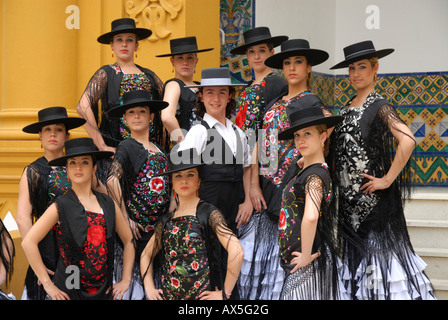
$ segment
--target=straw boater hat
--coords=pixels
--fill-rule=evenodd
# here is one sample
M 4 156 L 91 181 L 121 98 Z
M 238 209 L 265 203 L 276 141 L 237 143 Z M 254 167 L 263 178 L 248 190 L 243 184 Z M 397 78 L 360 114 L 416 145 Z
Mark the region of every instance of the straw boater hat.
M 78 138 L 65 141 L 65 155 L 61 157 L 52 160 L 47 163 L 51 166 L 65 166 L 68 159 L 71 158 L 80 156 L 89 155 L 96 158 L 97 160 L 111 157 L 114 153 L 110 151 L 98 151 L 92 139 L 90 138 Z
M 198 49 L 196 37 L 192 36 L 193 37 L 187 37 L 175 39 L 171 39 L 170 41 L 170 45 L 171 53 L 159 55 L 155 56 L 157 57 L 165 57 L 190 53 L 196 53 L 205 52 L 213 50 L 213 48 L 199 49 Z
M 365 41 L 359 42 L 346 47 L 343 49 L 344 53 L 345 59 L 344 61 L 340 62 L 329 69 L 338 69 L 348 67 L 352 63 L 365 59 L 370 59 L 368 58 L 376 57 L 379 59 L 385 57 L 395 51 L 391 48 L 386 49 L 376 50 L 374 46 L 372 41 L 369 40 Z
M 271 56 L 265 60 L 265 64 L 269 67 L 278 69 L 282 69 L 284 59 L 293 56 L 306 56 L 308 64 L 314 66 L 324 62 L 328 59 L 329 55 L 326 51 L 318 49 L 314 49 L 310 48 L 309 41 L 302 39 L 292 39 L 286 41 L 281 44 L 281 52 L 275 54 Z
M 187 88 L 215 87 L 218 86 L 245 86 L 248 84 L 242 83 L 233 84 L 231 81 L 230 71 L 229 68 L 222 67 L 224 68 L 214 68 L 202 69 L 201 74 L 201 83 L 193 85 L 185 86 Z
M 264 43 L 269 43 L 276 47 L 280 45 L 284 41 L 288 40 L 288 36 L 272 36 L 268 27 L 257 27 L 252 29 L 248 30 L 243 33 L 244 44 L 234 48 L 230 52 L 231 54 L 236 55 L 241 54 L 245 54 L 247 49 L 252 46 Z
M 280 132 L 278 136 L 278 140 L 286 140 L 293 139 L 295 132 L 306 127 L 322 124 L 326 124 L 329 129 L 343 120 L 343 116 L 325 116 L 322 110 L 323 104 L 321 100 L 316 96 L 311 93 L 291 102 L 286 108 L 288 117 L 290 124 L 289 128 Z
M 66 108 L 58 106 L 54 107 L 50 107 L 43 109 L 38 112 L 38 122 L 33 123 L 24 127 L 22 130 L 23 132 L 28 133 L 36 134 L 45 126 L 53 124 L 57 124 L 61 123 L 65 125 L 67 131 L 81 126 L 85 124 L 86 120 L 82 118 L 76 117 L 68 117 L 67 114 Z
M 127 33 L 133 33 L 137 35 L 137 40 L 141 40 L 146 38 L 153 34 L 151 30 L 144 28 L 137 28 L 134 19 L 130 18 L 120 18 L 112 21 L 111 26 L 111 31 L 104 34 L 98 37 L 97 41 L 103 44 L 110 44 L 111 41 L 116 34 Z
M 152 100 L 151 96 L 149 92 L 145 90 L 135 90 L 124 93 L 122 97 L 122 104 L 115 107 L 111 109 L 107 113 L 109 117 L 120 117 L 129 109 L 136 107 L 143 106 L 147 106 L 150 108 L 150 112 L 153 113 L 160 111 L 168 106 L 168 102 L 160 100 Z
M 174 147 L 170 152 L 169 158 L 168 162 L 169 170 L 158 174 L 154 176 L 159 176 L 168 175 L 177 172 L 190 169 L 195 168 L 201 167 L 204 163 L 201 156 L 197 152 L 196 148 L 191 148 L 179 151 L 179 148 Z

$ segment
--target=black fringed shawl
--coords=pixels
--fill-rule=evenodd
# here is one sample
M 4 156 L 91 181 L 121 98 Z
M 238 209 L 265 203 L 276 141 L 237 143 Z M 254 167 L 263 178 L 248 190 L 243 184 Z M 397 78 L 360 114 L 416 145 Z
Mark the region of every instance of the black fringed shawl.
M 414 276 L 415 272 L 409 262 L 413 260 L 412 255 L 414 253 L 407 229 L 404 213 L 404 200 L 408 198 L 411 190 L 411 161 L 409 160 L 395 181 L 387 189 L 375 191 L 378 201 L 375 207 L 369 212 L 356 231 L 345 218 L 348 214 L 343 212 L 344 208 L 340 205 L 342 201 L 338 201 L 343 195 L 338 190 L 338 184 L 335 172 L 339 170 L 341 165 L 336 158 L 335 150 L 338 137 L 337 125 L 331 136 L 329 160 L 335 194 L 339 198 L 332 202 L 332 210 L 339 218 L 339 245 L 352 276 L 350 286 L 354 299 L 357 288 L 360 284 L 356 282 L 355 275 L 360 263 L 364 259 L 367 266 L 372 265 L 379 266 L 383 279 L 382 283 L 386 297 L 390 293 L 389 280 L 392 257 L 396 257 L 409 279 L 409 293 L 411 287 L 419 289 Z M 386 100 L 376 97 L 374 102 L 367 106 L 360 120 L 361 137 L 364 141 L 369 162 L 368 174 L 380 178 L 387 174 L 394 159 L 396 142 L 390 131 L 391 127 L 397 129 L 396 124 L 403 123 L 395 109 Z M 375 291 L 368 291 L 371 299 L 377 298 Z M 364 270 L 367 276 L 370 270 Z M 364 184 L 369 180 L 364 179 Z
M 227 263 L 226 259 L 227 255 L 226 250 L 221 244 L 217 236 L 219 226 L 226 228 L 228 227 L 224 217 L 219 210 L 213 205 L 207 202 L 201 200 L 198 204 L 196 212 L 196 215 L 203 231 L 203 236 L 205 240 L 210 270 L 210 284 L 208 290 L 222 289 L 226 274 L 225 272 Z M 160 219 L 157 225 L 154 233 L 155 241 L 151 258 L 154 262 L 156 266 L 162 266 L 164 254 L 163 249 L 163 231 L 167 222 L 171 219 L 173 213 L 165 213 Z M 230 230 L 229 231 L 228 236 L 232 234 Z
M 114 117 L 110 119 L 107 115 L 107 111 L 120 104 L 119 100 L 121 83 L 123 76 L 122 72 L 116 73 L 114 69 L 109 65 L 104 65 L 92 76 L 85 90 L 86 95 L 93 112 L 100 131 L 106 144 L 110 146 L 116 147 L 122 139 L 120 131 L 120 118 Z M 151 93 L 154 100 L 162 100 L 163 83 L 154 72 L 146 68 L 136 65 L 149 79 L 151 86 Z M 161 121 L 160 112 L 155 114 L 153 125 L 155 129 L 153 136 L 155 141 L 160 144 L 163 144 L 163 125 Z
M 68 244 L 69 252 L 66 252 L 66 257 L 69 261 L 69 265 L 79 266 L 80 262 L 83 258 L 83 247 L 87 237 L 88 224 L 85 210 L 74 191 L 70 189 L 65 195 L 56 198 L 55 202 L 57 206 L 60 224 L 62 229 L 62 241 Z M 62 258 L 59 259 L 58 265 L 54 277 L 54 283 L 59 289 L 68 293 L 71 299 L 81 300 L 86 299 L 109 299 L 112 294 L 112 289 L 106 294 L 107 289 L 112 287 L 112 277 L 114 265 L 115 221 L 115 205 L 112 199 L 105 194 L 93 191 L 103 211 L 106 224 L 106 237 L 108 252 L 107 254 L 108 272 L 107 278 L 104 284 L 95 295 L 90 295 L 80 289 L 66 289 L 66 282 L 71 273 L 66 273 L 66 267 Z

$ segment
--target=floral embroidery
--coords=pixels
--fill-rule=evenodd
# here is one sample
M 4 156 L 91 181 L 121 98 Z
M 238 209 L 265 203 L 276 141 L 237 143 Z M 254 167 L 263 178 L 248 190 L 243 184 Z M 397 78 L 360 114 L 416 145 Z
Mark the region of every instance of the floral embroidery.
M 159 216 L 168 210 L 170 197 L 169 176 L 165 175 L 160 177 L 152 177 L 168 170 L 168 160 L 165 154 L 161 152 L 154 152 L 147 149 L 147 159 L 143 164 L 141 169 L 134 183 L 131 184 L 130 198 L 127 202 L 127 206 L 129 210 L 133 215 L 133 219 L 144 227 L 145 231 L 151 231 L 158 220 Z
M 119 98 L 120 105 L 122 102 L 122 95 L 127 92 L 137 90 L 145 90 L 151 92 L 152 88 L 151 87 L 151 83 L 146 74 L 142 72 L 143 73 L 131 74 L 127 74 L 123 73 L 120 89 Z M 123 139 L 130 137 L 130 132 L 128 127 L 124 122 L 123 118 L 120 118 L 120 132 Z M 110 66 L 114 69 L 116 74 L 122 73 L 120 66 L 116 63 Z
M 107 258 L 108 252 L 106 234 L 106 226 L 104 214 L 85 211 L 86 213 L 88 227 L 86 240 L 82 248 L 81 247 L 83 258 L 79 261 L 80 273 L 80 282 L 82 290 L 91 294 L 95 294 L 104 283 L 108 273 Z M 68 232 L 60 227 L 57 230 L 60 253 L 63 260 L 66 266 L 70 265 L 67 255 L 71 255 L 71 250 L 68 244 L 63 241 L 64 238 L 61 232 Z
M 354 229 L 357 230 L 362 221 L 366 218 L 369 212 L 375 207 L 378 202 L 378 198 L 376 194 L 365 194 L 359 189 L 367 181 L 360 175 L 363 173 L 369 173 L 370 164 L 370 160 L 367 155 L 365 143 L 361 136 L 360 120 L 367 107 L 374 101 L 382 96 L 373 91 L 366 99 L 361 108 L 354 108 L 346 107 L 342 108 L 339 114 L 344 116 L 344 120 L 335 127 L 334 133 L 338 142 L 335 149 L 336 169 L 336 176 L 339 181 L 340 195 L 340 202 L 344 209 L 342 211 L 345 216 L 346 221 L 349 221 Z
M 279 100 L 273 104 L 264 116 L 263 129 L 265 135 L 261 143 L 265 146 L 265 158 L 260 158 L 263 166 L 268 166 L 270 174 L 266 174 L 265 178 L 271 180 L 273 184 L 279 186 L 281 183 L 284 176 L 293 160 L 298 158 L 298 151 L 295 147 L 293 140 L 277 140 L 278 133 L 283 130 L 288 129 L 290 125 L 287 117 L 286 108 L 288 104 L 292 101 L 300 98 L 307 94 L 311 94 L 311 92 L 307 91 L 289 100 Z
M 205 241 L 202 235 L 202 228 L 196 216 L 182 216 L 173 218 L 166 223 L 163 233 L 163 244 L 165 254 L 162 281 L 162 285 L 165 299 L 181 299 L 185 300 L 194 299 L 198 299 L 200 293 L 207 289 L 209 282 L 209 266 Z
M 292 251 L 301 250 L 301 223 L 305 208 L 305 183 L 306 179 L 309 175 L 316 174 L 312 166 L 321 166 L 324 168 L 328 168 L 327 164 L 315 164 L 301 171 L 301 172 L 288 182 L 283 191 L 282 203 L 281 208 L 278 226 L 278 241 L 280 248 L 280 257 L 284 263 L 288 263 L 288 259 L 290 259 Z M 331 194 L 331 183 L 327 192 L 321 196 L 327 206 L 330 202 L 332 198 L 327 195 Z M 325 191 L 328 187 L 324 187 Z

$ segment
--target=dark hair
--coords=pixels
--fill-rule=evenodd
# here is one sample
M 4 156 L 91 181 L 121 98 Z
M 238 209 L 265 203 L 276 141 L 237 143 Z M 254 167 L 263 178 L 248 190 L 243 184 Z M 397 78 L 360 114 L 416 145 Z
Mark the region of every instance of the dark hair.
M 270 51 L 274 49 L 274 45 L 271 43 L 265 42 L 267 43 L 259 43 L 262 44 L 266 44 L 269 50 Z M 247 52 L 247 50 L 251 47 L 253 46 L 251 46 L 246 49 L 246 54 Z
M 226 118 L 230 119 L 232 115 L 234 112 L 236 106 L 235 95 L 235 88 L 230 86 L 228 86 L 229 90 L 229 94 L 231 97 L 230 102 L 227 104 L 226 109 Z M 204 103 L 199 100 L 201 99 L 198 99 L 195 105 L 195 111 L 196 115 L 202 118 L 206 112 L 206 109 Z M 203 87 L 200 87 L 198 93 L 204 94 L 203 93 Z
M 68 131 L 67 128 L 65 124 L 66 123 L 53 123 L 45 125 L 41 126 L 38 130 L 40 134 L 41 133 L 43 128 L 50 125 L 57 124 L 62 125 L 64 128 L 67 135 Z
M 307 73 L 307 79 L 306 84 L 307 82 L 307 88 L 309 89 L 311 85 L 311 79 L 312 73 L 311 71 L 308 75 Z M 312 67 L 313 66 L 309 63 L 308 58 L 309 57 L 304 56 L 305 60 L 307 64 L 308 67 L 308 65 Z M 288 57 L 287 57 L 283 59 L 283 63 L 286 58 L 290 58 Z

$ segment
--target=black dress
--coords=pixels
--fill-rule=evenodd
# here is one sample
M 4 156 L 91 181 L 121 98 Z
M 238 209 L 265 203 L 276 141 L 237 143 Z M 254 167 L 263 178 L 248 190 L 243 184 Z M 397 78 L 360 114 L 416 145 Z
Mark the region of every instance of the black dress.
M 29 195 L 32 208 L 32 217 L 33 221 L 37 220 L 54 201 L 59 196 L 64 194 L 67 190 L 71 188 L 71 184 L 66 173 L 65 167 L 57 167 L 53 169 L 48 163 L 45 157 L 41 157 L 25 168 L 28 183 Z M 50 270 L 55 271 L 59 255 L 57 245 L 57 238 L 54 227 L 38 245 L 41 256 L 45 266 Z M 38 279 L 31 267 L 29 267 L 25 279 L 25 291 L 22 299 L 37 300 L 44 300 L 47 295 L 42 286 L 38 284 Z
M 57 230 L 60 256 L 54 278 L 55 285 L 61 290 L 69 294 L 71 300 L 108 300 L 112 298 L 112 276 L 114 264 L 115 222 L 115 205 L 112 199 L 105 194 L 94 192 L 101 207 L 101 212 L 92 212 L 86 211 L 73 191 L 69 190 L 65 195 L 59 197 L 55 200 L 59 217 L 59 224 Z
M 185 88 L 186 84 L 182 80 L 175 78 L 165 81 L 164 89 L 168 83 L 174 81 L 179 85 L 181 91 L 175 115 L 181 129 L 188 131 L 199 119 L 195 112 L 195 105 L 197 101 L 197 97 L 196 93 L 189 88 Z M 199 81 L 194 83 L 199 84 Z
M 279 232 L 278 237 L 281 265 L 286 274 L 280 298 L 282 300 L 318 300 L 339 299 L 337 264 L 338 260 L 334 233 L 335 219 L 331 217 L 328 208 L 332 200 L 331 181 L 327 163 L 316 163 L 305 168 L 287 183 L 283 191 L 283 195 L 278 226 Z M 315 236 L 312 248 L 312 254 L 320 251 L 321 255 L 306 266 L 298 269 L 294 274 L 289 273 L 295 267 L 291 263 L 294 251 L 302 252 L 302 243 L 301 234 L 302 222 L 305 211 L 305 202 L 307 194 L 312 201 L 319 213 Z
M 386 102 L 380 95 L 373 91 L 359 108 L 350 107 L 351 101 L 339 112 L 345 119 L 336 126 L 331 136 L 331 150 L 330 154 L 336 201 L 331 205 L 340 219 L 339 233 L 343 248 L 344 278 L 345 288 L 353 299 L 434 299 L 433 288 L 423 270 L 427 264 L 414 252 L 408 233 L 403 208 L 403 201 L 409 191 L 410 181 L 410 161 L 389 188 L 365 195 L 360 187 L 368 181 L 359 174 L 366 173 L 375 177 L 382 177 L 389 171 L 394 155 L 394 140 L 389 128 L 396 128 L 396 123 L 403 123 L 395 109 Z
M 161 218 L 154 233 L 155 239 L 154 251 L 159 253 L 157 257 L 161 266 L 161 279 L 164 300 L 196 300 L 203 291 L 208 290 L 222 289 L 225 277 L 224 255 L 225 251 L 217 237 L 220 226 L 226 229 L 227 225 L 223 216 L 219 210 L 211 204 L 201 200 L 197 205 L 196 214 L 173 218 L 174 213 L 168 213 Z
M 15 249 L 13 241 L 8 231 L 4 225 L 2 220 L 0 218 L 0 266 L 2 266 L 6 272 L 6 278 L 4 283 L 7 284 L 11 278 L 13 271 L 13 262 L 15 254 Z M 0 289 L 0 300 L 15 300 L 15 296 L 11 294 L 7 294 Z M 0 285 L 3 286 L 2 279 L 0 279 Z M 13 246 L 11 251 L 10 246 Z

